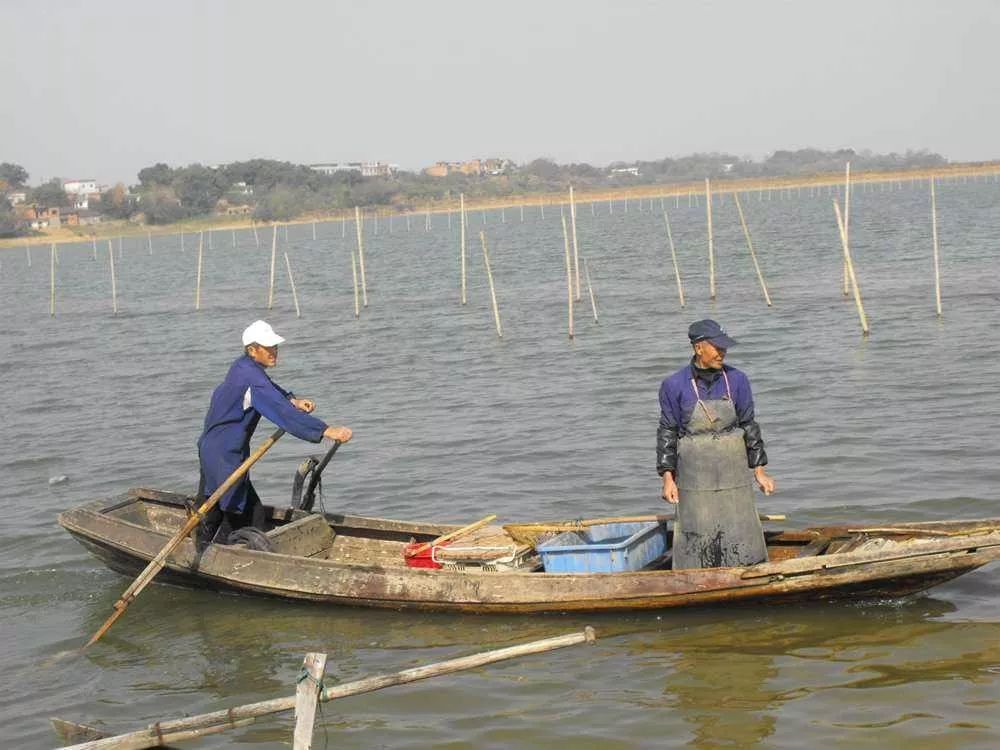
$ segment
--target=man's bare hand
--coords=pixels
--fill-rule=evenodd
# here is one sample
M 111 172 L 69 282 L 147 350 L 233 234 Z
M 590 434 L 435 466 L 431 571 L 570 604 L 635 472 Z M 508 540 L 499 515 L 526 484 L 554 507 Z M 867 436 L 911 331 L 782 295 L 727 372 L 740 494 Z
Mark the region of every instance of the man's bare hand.
M 303 399 L 293 398 L 289 401 L 294 407 L 303 412 L 310 413 L 314 411 L 315 407 L 315 402 L 310 399 Z
M 663 483 L 662 496 L 668 503 L 675 504 L 679 502 L 679 497 L 678 488 L 671 472 L 668 471 L 663 474 Z
M 324 432 L 322 436 L 333 441 L 340 441 L 341 443 L 345 443 L 351 440 L 353 432 L 350 428 L 342 426 L 337 427 L 329 426 Z
M 770 495 L 776 491 L 776 483 L 765 471 L 763 466 L 757 466 L 754 471 L 754 475 L 758 485 L 765 495 Z

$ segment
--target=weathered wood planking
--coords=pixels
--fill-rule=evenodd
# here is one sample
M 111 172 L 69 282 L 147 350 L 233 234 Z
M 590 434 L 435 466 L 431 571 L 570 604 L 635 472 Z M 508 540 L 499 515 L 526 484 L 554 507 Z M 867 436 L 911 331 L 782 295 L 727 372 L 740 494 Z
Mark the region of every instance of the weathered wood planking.
M 767 533 L 770 562 L 751 567 L 692 570 L 659 570 L 612 574 L 559 574 L 506 571 L 483 573 L 407 568 L 403 560 L 403 546 L 413 539 L 428 540 L 459 527 L 327 514 L 323 516 L 285 509 L 272 513 L 279 526 L 268 534 L 280 541 L 277 553 L 252 551 L 242 546 L 212 545 L 199 557 L 187 539 L 168 560 L 164 575 L 176 583 L 295 599 L 384 608 L 484 612 L 603 611 L 743 602 L 904 595 L 919 591 L 1000 558 L 1000 518 L 915 525 L 923 529 L 948 529 L 950 536 L 893 534 L 886 539 L 870 533 L 849 534 L 844 526 Z M 106 513 L 110 500 L 96 501 L 61 514 L 60 523 L 109 567 L 127 574 L 144 567 L 186 516 L 182 495 L 156 492 L 156 497 L 136 501 L 146 507 L 140 514 L 133 506 Z M 835 549 L 843 542 L 860 547 L 854 552 Z

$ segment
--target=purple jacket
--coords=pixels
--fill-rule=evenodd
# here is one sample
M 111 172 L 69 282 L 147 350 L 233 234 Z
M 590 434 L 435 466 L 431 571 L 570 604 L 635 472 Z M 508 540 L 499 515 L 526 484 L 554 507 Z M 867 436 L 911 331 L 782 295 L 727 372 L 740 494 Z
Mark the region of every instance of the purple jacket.
M 661 413 L 657 437 L 657 472 L 662 475 L 666 471 L 677 472 L 677 440 L 686 434 L 686 427 L 697 404 L 697 398 L 690 382 L 694 378 L 702 401 L 727 398 L 726 379 L 720 375 L 710 386 L 696 377 L 693 366 L 689 364 L 663 380 L 659 392 Z M 739 427 L 744 429 L 749 468 L 768 464 L 759 426 L 755 419 L 753 396 L 749 380 L 743 372 L 726 364 L 722 367 L 728 379 Z

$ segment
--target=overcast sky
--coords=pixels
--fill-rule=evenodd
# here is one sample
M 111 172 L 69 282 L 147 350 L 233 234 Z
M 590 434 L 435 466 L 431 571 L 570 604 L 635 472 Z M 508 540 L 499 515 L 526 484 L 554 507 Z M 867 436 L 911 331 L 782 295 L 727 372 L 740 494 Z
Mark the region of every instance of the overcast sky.
M 14 161 L 29 170 L 32 185 L 54 176 L 135 182 L 138 169 L 162 160 L 173 166 L 267 157 L 297 162 L 383 160 L 414 170 L 437 161 L 501 155 L 522 162 L 543 155 L 561 162 L 654 159 L 702 151 L 723 151 L 758 158 L 776 149 L 850 147 L 884 152 L 926 148 L 958 161 L 999 157 L 1000 1 L 776 1 L 504 0 L 338 2 L 334 0 L 175 0 L 152 2 L 141 0 L 0 0 L 2 87 L 0 161 Z

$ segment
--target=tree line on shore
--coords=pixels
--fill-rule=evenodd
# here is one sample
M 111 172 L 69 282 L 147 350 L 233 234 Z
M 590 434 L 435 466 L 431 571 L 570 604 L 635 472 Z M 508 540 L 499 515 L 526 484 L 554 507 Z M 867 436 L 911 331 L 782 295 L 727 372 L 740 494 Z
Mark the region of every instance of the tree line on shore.
M 443 178 L 404 170 L 389 176 L 367 177 L 354 170 L 323 173 L 304 165 L 265 159 L 254 159 L 213 167 L 195 164 L 175 168 L 161 162 L 138 171 L 138 184 L 128 187 L 120 183 L 104 191 L 92 207 L 107 218 L 166 224 L 227 210 L 248 213 L 260 221 L 287 220 L 312 213 L 326 213 L 360 206 L 389 207 L 398 211 L 415 210 L 433 203 L 456 200 L 461 192 L 473 200 L 566 190 L 571 183 L 579 189 L 611 189 L 644 185 L 668 184 L 719 177 L 742 178 L 806 175 L 840 170 L 848 160 L 855 170 L 906 170 L 939 166 L 948 163 L 941 155 L 924 150 L 885 154 L 845 149 L 829 151 L 810 149 L 776 151 L 760 161 L 725 153 L 703 153 L 652 161 L 616 162 L 602 168 L 584 163 L 561 164 L 543 157 L 519 166 L 512 165 L 499 174 L 481 175 L 451 173 Z M 0 196 L 24 189 L 27 205 L 70 207 L 75 197 L 66 193 L 60 178 L 27 189 L 29 175 L 23 167 L 7 162 L 0 164 Z M 6 199 L 0 202 L 0 237 L 31 233 Z

